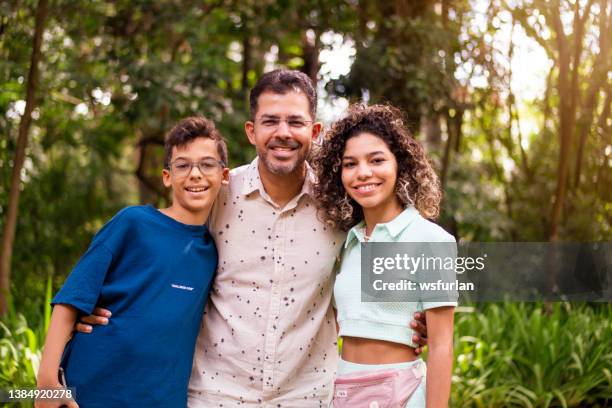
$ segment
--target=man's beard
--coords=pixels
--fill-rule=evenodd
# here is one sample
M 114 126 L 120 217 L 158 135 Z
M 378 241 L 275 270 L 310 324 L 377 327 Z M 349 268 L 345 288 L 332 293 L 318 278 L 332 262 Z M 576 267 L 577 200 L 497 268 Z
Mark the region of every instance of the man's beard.
M 271 154 L 267 149 L 264 153 L 258 152 L 259 158 L 264 166 L 273 174 L 278 175 L 287 175 L 292 173 L 301 168 L 306 160 L 307 155 L 298 150 L 297 154 L 297 158 L 284 162 L 279 162 L 273 159 L 269 161 L 267 154 Z
M 303 150 L 303 145 L 295 141 L 290 141 L 274 138 L 266 147 L 264 151 L 258 150 L 257 152 L 262 163 L 272 174 L 279 175 L 288 175 L 303 167 L 304 163 L 306 160 L 308 152 Z M 296 157 L 292 161 L 288 161 L 277 163 L 273 163 L 273 159 L 268 161 L 268 155 L 273 154 L 271 150 L 276 147 L 283 147 L 296 149 Z

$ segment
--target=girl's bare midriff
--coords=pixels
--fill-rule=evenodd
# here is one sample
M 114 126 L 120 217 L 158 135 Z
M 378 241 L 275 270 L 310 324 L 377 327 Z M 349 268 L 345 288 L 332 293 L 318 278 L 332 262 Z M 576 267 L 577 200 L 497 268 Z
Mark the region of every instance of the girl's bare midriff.
M 386 341 L 352 337 L 343 337 L 342 350 L 342 359 L 349 362 L 361 364 L 386 364 L 407 362 L 412 361 L 418 358 L 413 349 L 407 345 Z

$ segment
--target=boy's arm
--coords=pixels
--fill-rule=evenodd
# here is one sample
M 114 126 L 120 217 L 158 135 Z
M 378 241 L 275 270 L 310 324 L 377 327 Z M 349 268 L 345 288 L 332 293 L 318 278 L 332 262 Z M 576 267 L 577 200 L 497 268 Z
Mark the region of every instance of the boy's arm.
M 43 351 L 37 379 L 37 383 L 40 388 L 45 387 L 60 387 L 58 373 L 61 357 L 66 344 L 70 338 L 77 314 L 77 310 L 71 306 L 62 304 L 58 304 L 54 306 L 46 339 Z
M 49 327 L 43 351 L 37 379 L 37 388 L 62 388 L 58 376 L 61 357 L 67 342 L 70 338 L 77 315 L 77 311 L 74 307 L 63 304 L 56 304 L 53 309 Z M 70 408 L 79 407 L 74 401 L 36 401 L 35 408 L 66 406 Z
M 426 392 L 426 406 L 429 408 L 447 407 L 450 395 L 453 358 L 453 339 L 454 307 L 449 306 L 425 310 L 427 317 L 428 339 L 429 349 L 427 361 Z

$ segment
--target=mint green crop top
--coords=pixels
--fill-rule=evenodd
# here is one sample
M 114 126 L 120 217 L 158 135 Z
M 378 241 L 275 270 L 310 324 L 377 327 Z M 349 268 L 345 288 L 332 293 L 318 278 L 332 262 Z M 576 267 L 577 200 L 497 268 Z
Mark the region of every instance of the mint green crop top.
M 365 223 L 361 222 L 350 230 L 345 241 L 341 264 L 334 286 L 334 305 L 337 310 L 337 318 L 340 330 L 339 335 L 388 341 L 407 345 L 411 347 L 418 347 L 412 341 L 412 331 L 409 325 L 415 312 L 445 306 L 457 306 L 457 301 L 429 302 L 361 302 L 361 244 L 364 240 Z M 410 206 L 390 222 L 376 225 L 368 242 L 455 242 L 454 238 L 438 225 L 423 218 L 414 207 Z

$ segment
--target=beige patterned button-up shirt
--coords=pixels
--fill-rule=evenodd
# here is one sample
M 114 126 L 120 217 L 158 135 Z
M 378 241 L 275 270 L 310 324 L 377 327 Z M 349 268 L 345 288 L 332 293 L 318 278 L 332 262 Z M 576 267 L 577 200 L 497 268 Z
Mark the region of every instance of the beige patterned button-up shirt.
M 313 175 L 310 169 L 300 193 L 283 208 L 279 208 L 266 193 L 260 181 L 257 157 L 251 164 L 232 170 L 229 187 L 221 191 L 211 217 L 211 228 L 219 254 L 219 263 L 197 343 L 189 389 L 189 407 L 222 407 L 244 406 L 297 408 L 328 406 L 337 362 L 337 335 L 331 302 L 333 283 L 332 268 L 345 236 L 325 226 L 317 219 L 315 205 L 311 196 Z

